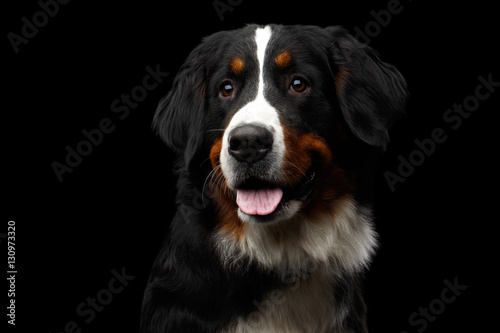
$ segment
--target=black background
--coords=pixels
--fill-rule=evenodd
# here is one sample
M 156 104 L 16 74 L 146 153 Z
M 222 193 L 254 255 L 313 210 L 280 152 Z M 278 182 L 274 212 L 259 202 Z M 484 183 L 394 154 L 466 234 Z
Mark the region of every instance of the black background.
M 3 5 L 4 38 L 3 47 L 5 75 L 3 106 L 3 220 L 0 232 L 6 233 L 8 220 L 16 221 L 16 331 L 63 332 L 66 324 L 73 320 L 83 332 L 137 332 L 142 295 L 150 268 L 174 211 L 175 182 L 171 174 L 172 154 L 151 132 L 151 122 L 157 103 L 168 92 L 175 74 L 190 51 L 203 37 L 217 31 L 237 28 L 247 23 L 311 24 L 320 26 L 341 25 L 353 32 L 356 26 L 362 30 L 375 18 L 369 12 L 386 9 L 389 1 L 353 2 L 296 2 L 243 1 L 220 20 L 210 0 L 203 3 L 185 2 L 106 2 L 72 1 L 60 7 L 58 13 L 15 53 L 7 37 L 9 31 L 20 35 L 24 16 L 31 20 L 41 6 L 34 0 Z M 498 262 L 496 238 L 498 183 L 497 116 L 500 88 L 487 99 L 455 131 L 442 120 L 445 111 L 474 94 L 480 75 L 500 82 L 497 8 L 492 4 L 457 2 L 439 5 L 430 1 L 401 1 L 402 10 L 371 39 L 370 46 L 379 51 L 383 60 L 395 65 L 407 80 L 411 96 L 406 115 L 390 132 L 392 140 L 378 170 L 376 181 L 376 222 L 382 245 L 365 279 L 370 332 L 457 332 L 466 331 L 485 332 L 496 319 L 498 281 L 493 277 Z M 413 140 L 430 138 L 432 130 L 439 127 L 445 131 L 447 139 L 392 193 L 383 176 L 385 171 L 397 172 L 399 155 L 406 157 L 417 148 Z M 51 165 L 55 161 L 64 163 L 67 145 L 74 148 L 84 137 L 81 131 L 95 129 L 103 118 L 110 118 L 116 128 L 59 183 Z M 111 103 L 142 83 L 146 66 L 157 67 L 171 74 L 121 121 L 111 109 Z M 76 313 L 77 306 L 108 286 L 114 269 L 135 277 L 91 322 Z M 426 327 L 410 325 L 408 317 L 441 296 L 445 279 L 468 287 Z

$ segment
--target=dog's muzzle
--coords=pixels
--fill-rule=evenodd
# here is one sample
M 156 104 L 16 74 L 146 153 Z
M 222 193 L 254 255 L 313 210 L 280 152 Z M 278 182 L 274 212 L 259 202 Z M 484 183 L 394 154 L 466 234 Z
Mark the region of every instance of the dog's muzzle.
M 270 156 L 267 155 L 272 151 L 273 145 L 273 134 L 269 129 L 257 124 L 246 124 L 235 128 L 229 133 L 228 140 L 228 153 L 237 161 L 235 168 L 242 179 L 239 183 L 236 189 L 236 202 L 239 208 L 244 214 L 265 216 L 274 212 L 283 198 L 283 192 L 281 188 L 273 184 L 263 169 L 267 169 L 277 162 Z M 268 157 L 267 161 L 263 160 Z

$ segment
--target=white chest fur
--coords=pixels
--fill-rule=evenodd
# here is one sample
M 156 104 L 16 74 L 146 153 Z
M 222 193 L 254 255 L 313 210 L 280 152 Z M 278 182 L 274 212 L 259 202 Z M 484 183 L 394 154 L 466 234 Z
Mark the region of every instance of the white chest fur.
M 319 220 L 311 221 L 301 215 L 293 220 L 266 225 L 249 223 L 245 226 L 244 239 L 239 241 L 220 231 L 214 238 L 222 263 L 230 269 L 237 269 L 240 264 L 249 260 L 265 268 L 281 274 L 288 286 L 282 289 L 271 290 L 262 300 L 254 300 L 255 311 L 245 318 L 240 319 L 228 332 L 246 333 L 259 332 L 346 332 L 339 328 L 346 314 L 345 309 L 336 308 L 333 290 L 336 281 L 345 273 L 355 273 L 366 267 L 376 247 L 376 236 L 368 211 L 360 207 L 352 200 L 346 199 L 342 202 L 337 202 L 337 207 L 343 207 L 335 215 L 325 216 Z
M 289 281 L 294 281 L 286 288 L 270 291 L 261 301 L 254 301 L 255 309 L 247 318 L 239 320 L 231 331 L 236 333 L 279 332 L 289 333 L 318 332 L 330 332 L 335 331 L 336 324 L 341 323 L 345 314 L 339 309 L 335 309 L 332 290 L 332 283 L 324 267 L 312 267 L 313 271 L 309 274 L 288 276 Z

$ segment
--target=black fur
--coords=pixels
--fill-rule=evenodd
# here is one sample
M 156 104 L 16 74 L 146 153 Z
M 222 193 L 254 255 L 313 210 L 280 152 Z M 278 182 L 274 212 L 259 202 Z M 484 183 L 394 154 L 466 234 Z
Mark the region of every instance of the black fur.
M 385 148 L 389 140 L 388 130 L 396 119 L 400 117 L 405 105 L 407 93 L 405 81 L 401 75 L 393 66 L 381 61 L 376 51 L 358 41 L 343 29 L 338 27 L 331 27 L 326 29 L 329 34 L 334 37 L 334 42 L 331 48 L 332 59 L 337 70 L 347 71 L 347 77 L 341 88 L 342 92 L 339 96 L 340 104 L 346 121 L 354 133 L 361 139 L 371 145 Z
M 153 123 L 155 130 L 170 148 L 178 154 L 177 172 L 179 177 L 177 198 L 178 210 L 162 249 L 155 261 L 144 297 L 141 322 L 141 333 L 188 332 L 217 332 L 226 329 L 239 318 L 247 317 L 256 310 L 254 301 L 260 301 L 268 291 L 287 287 L 282 277 L 285 272 L 264 270 L 249 262 L 244 269 L 233 270 L 222 267 L 210 236 L 214 230 L 214 209 L 209 197 L 203 195 L 204 182 L 212 167 L 207 160 L 211 145 L 227 125 L 232 115 L 257 93 L 250 83 L 255 79 L 257 65 L 253 57 L 255 50 L 253 36 L 256 26 L 250 25 L 237 31 L 220 32 L 206 38 L 190 54 L 174 80 L 172 90 L 159 104 Z M 296 110 L 282 115 L 284 123 L 295 128 L 316 131 L 330 143 L 344 168 L 360 168 L 367 156 L 373 156 L 388 144 L 388 129 L 403 110 L 406 93 L 405 81 L 395 68 L 382 62 L 372 49 L 359 43 L 343 29 L 338 27 L 323 28 L 307 26 L 273 26 L 273 36 L 270 43 L 274 49 L 293 49 L 297 58 L 294 70 L 307 73 L 315 85 L 314 95 L 307 99 L 291 101 L 277 89 L 267 91 L 268 100 L 284 109 Z M 344 325 L 346 332 L 367 332 L 365 315 L 366 311 L 362 296 L 359 274 L 337 273 L 340 277 L 333 291 L 337 305 L 348 313 Z M 232 102 L 221 102 L 217 95 L 218 87 L 221 81 L 228 78 L 227 65 L 235 55 L 246 54 L 244 74 L 233 80 L 241 94 Z M 340 134 L 333 124 L 342 123 L 349 133 Z M 271 72 L 276 78 L 283 73 Z

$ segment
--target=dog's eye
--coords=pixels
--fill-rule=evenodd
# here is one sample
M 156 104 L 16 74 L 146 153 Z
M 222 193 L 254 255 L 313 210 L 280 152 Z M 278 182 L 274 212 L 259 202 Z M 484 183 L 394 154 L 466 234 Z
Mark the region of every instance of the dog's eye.
M 234 90 L 232 83 L 229 81 L 225 81 L 220 85 L 219 89 L 220 95 L 223 97 L 229 97 L 233 94 Z
M 306 91 L 308 87 L 308 84 L 306 80 L 302 78 L 294 78 L 292 81 L 291 85 L 290 83 L 290 89 L 295 92 L 298 93 L 302 93 Z

